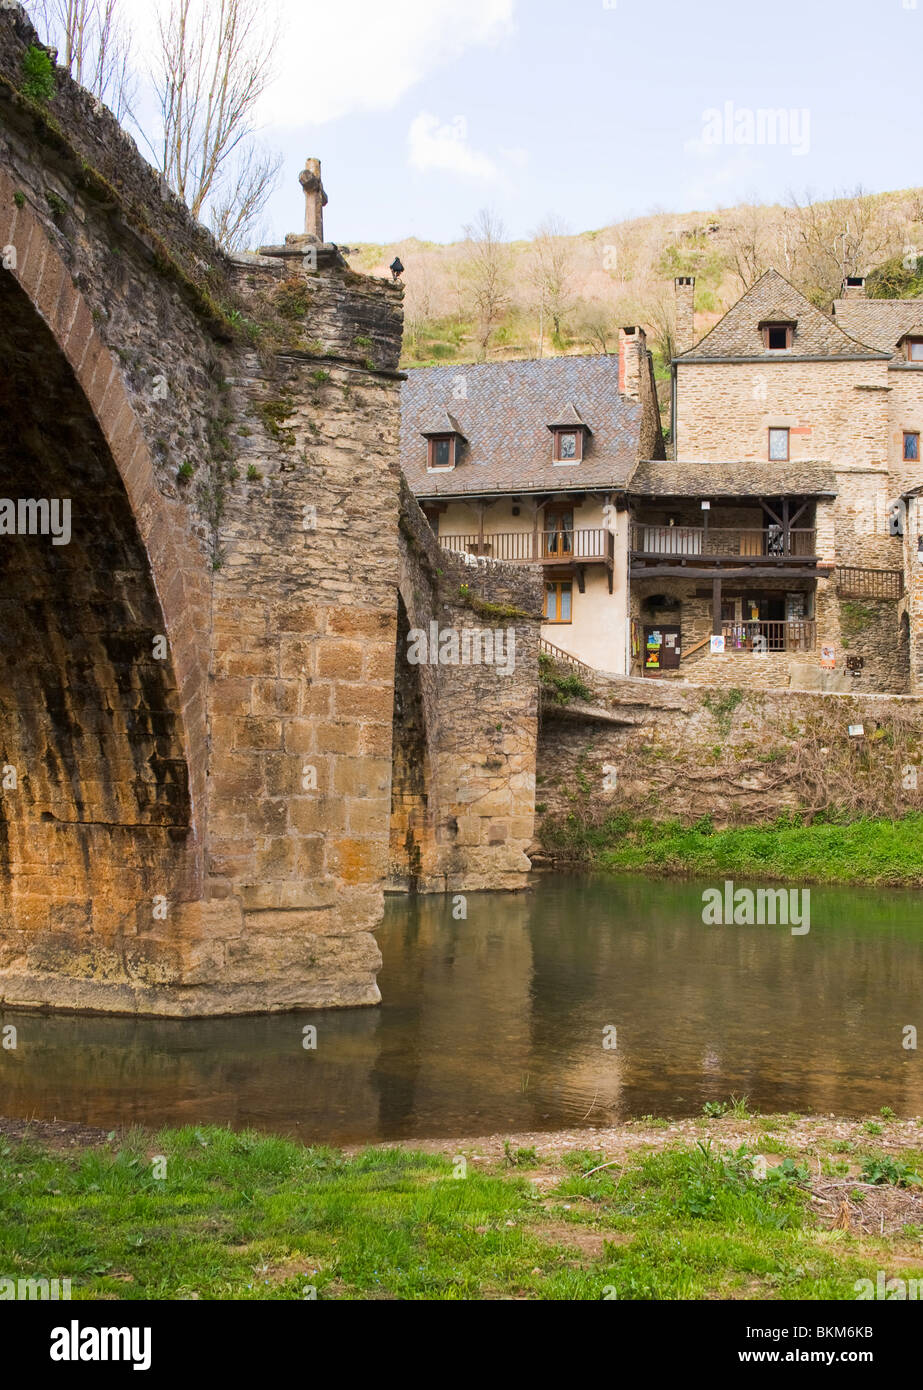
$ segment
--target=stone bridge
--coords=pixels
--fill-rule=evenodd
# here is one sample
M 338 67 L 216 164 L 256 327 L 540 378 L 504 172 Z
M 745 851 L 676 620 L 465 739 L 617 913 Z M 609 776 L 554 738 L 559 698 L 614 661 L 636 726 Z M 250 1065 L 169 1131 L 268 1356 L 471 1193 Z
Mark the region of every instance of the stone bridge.
M 401 485 L 398 455 L 402 287 L 353 273 L 337 248 L 306 234 L 252 256 L 227 258 L 139 155 L 107 110 L 57 69 L 53 99 L 36 102 L 24 87 L 24 55 L 38 41 L 21 10 L 0 8 L 0 774 L 0 1001 L 10 1005 L 185 1015 L 376 1003 L 380 956 L 374 936 L 386 885 L 430 891 L 523 886 L 534 807 L 539 574 L 476 569 L 438 554 L 418 507 Z M 417 632 L 433 625 L 515 635 L 516 667 L 407 658 Z

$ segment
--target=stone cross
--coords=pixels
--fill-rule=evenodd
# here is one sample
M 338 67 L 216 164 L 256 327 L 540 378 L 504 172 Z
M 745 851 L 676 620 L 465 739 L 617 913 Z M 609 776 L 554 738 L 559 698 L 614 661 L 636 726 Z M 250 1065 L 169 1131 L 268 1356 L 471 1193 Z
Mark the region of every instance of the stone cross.
M 306 204 L 305 215 L 305 235 L 314 239 L 320 243 L 324 243 L 323 220 L 323 208 L 328 202 L 321 180 L 321 165 L 318 159 L 308 158 L 304 169 L 299 175 L 299 181 L 304 191 Z

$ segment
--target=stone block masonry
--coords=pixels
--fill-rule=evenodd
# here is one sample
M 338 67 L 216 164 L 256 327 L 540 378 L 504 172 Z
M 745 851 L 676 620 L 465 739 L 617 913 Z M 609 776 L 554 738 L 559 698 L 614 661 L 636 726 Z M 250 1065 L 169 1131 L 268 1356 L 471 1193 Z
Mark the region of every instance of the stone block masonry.
M 867 816 L 897 817 L 923 809 L 923 700 L 917 697 L 868 694 L 795 692 L 700 686 L 587 676 L 593 701 L 543 709 L 537 794 L 538 836 L 547 853 L 566 852 L 566 826 L 593 826 L 622 813 L 632 822 L 677 820 L 692 826 L 706 814 L 716 827 L 771 824 L 787 812 L 814 813 L 841 810 Z

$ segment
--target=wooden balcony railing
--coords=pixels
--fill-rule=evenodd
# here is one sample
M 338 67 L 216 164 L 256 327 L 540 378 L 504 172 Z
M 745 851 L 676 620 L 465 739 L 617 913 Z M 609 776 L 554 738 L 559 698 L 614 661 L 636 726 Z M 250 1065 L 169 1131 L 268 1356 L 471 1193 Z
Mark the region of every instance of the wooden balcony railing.
M 484 534 L 440 535 L 438 540 L 443 548 L 465 554 L 485 556 L 502 561 L 554 565 L 573 563 L 605 563 L 611 568 L 614 562 L 614 536 L 606 527 L 593 528 L 580 528 L 569 531 L 555 530 Z
M 685 557 L 781 560 L 812 557 L 815 553 L 816 533 L 814 529 L 797 528 L 789 530 L 787 540 L 781 527 L 773 526 L 766 528 L 666 526 L 637 522 L 631 527 L 631 549 L 634 554 L 646 557 Z
M 868 568 L 852 566 L 838 566 L 835 571 L 837 593 L 840 597 L 853 598 L 869 597 L 876 598 L 901 599 L 904 593 L 904 580 L 902 571 L 898 570 Z
M 791 652 L 806 652 L 814 650 L 816 642 L 816 624 L 814 620 L 800 619 L 791 621 L 777 620 L 756 620 L 744 622 L 726 622 L 722 624 L 726 653 L 732 653 L 737 651 L 754 653 Z

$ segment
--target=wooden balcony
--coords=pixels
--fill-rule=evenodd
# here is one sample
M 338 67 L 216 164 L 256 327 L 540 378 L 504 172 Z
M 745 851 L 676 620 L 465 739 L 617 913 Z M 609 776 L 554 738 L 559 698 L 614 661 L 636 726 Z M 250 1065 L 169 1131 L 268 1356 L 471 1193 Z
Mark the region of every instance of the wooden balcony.
M 677 567 L 718 565 L 729 562 L 744 567 L 766 567 L 810 566 L 817 563 L 815 529 L 791 528 L 786 532 L 781 526 L 753 528 L 710 526 L 666 526 L 642 522 L 633 523 L 631 529 L 632 560 Z
M 467 555 L 482 556 L 510 563 L 536 563 L 552 569 L 572 569 L 577 576 L 580 593 L 584 591 L 584 567 L 588 564 L 600 564 L 606 566 L 610 593 L 612 589 L 614 565 L 614 536 L 606 527 L 524 532 L 450 535 L 441 534 L 438 539 L 441 546 L 447 550 Z
M 778 620 L 755 620 L 743 622 L 722 622 L 726 653 L 747 652 L 757 655 L 778 652 L 810 652 L 816 648 L 816 624 L 814 620 L 799 619 L 790 621 Z

